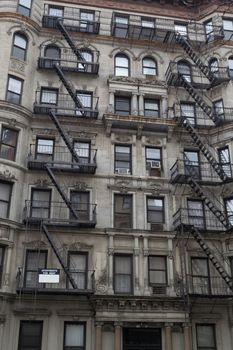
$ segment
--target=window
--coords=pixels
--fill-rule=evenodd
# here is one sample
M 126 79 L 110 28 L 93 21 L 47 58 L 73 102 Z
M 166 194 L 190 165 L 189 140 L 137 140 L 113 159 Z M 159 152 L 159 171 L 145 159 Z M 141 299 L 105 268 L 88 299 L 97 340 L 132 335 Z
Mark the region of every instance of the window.
M 115 94 L 115 114 L 128 116 L 129 115 L 131 114 L 131 99 L 130 97 L 116 96 Z
M 220 100 L 213 102 L 213 107 L 216 114 L 217 114 L 218 118 L 224 120 L 225 118 L 225 114 L 223 101 L 221 98 Z
M 26 36 L 20 33 L 15 33 L 13 39 L 12 56 L 13 57 L 18 59 L 25 60 L 26 58 L 27 43 L 27 39 Z
M 27 250 L 26 253 L 25 269 L 24 280 L 24 286 L 27 288 L 43 288 L 45 284 L 39 283 L 39 269 L 43 269 L 46 268 L 47 264 L 47 251 L 31 250 Z
M 18 3 L 18 5 L 17 12 L 21 14 L 26 16 L 30 16 L 31 9 L 32 5 L 32 0 L 19 0 Z
M 123 349 L 130 350 L 162 350 L 162 339 L 161 328 L 129 328 L 123 327 Z
M 149 276 L 149 284 L 152 285 L 158 285 L 158 284 L 162 285 L 166 285 L 167 283 L 167 258 L 164 256 L 149 256 L 148 260 Z
M 165 222 L 164 203 L 164 198 L 154 197 L 147 197 L 147 222 L 153 224 L 161 224 Z
M 161 172 L 162 164 L 162 152 L 161 148 L 148 147 L 147 146 L 145 150 L 146 152 L 146 168 L 151 170 L 150 171 L 152 172 L 151 175 L 153 175 L 153 171 L 155 172 L 155 177 L 158 172 L 159 169 Z
M 72 205 L 78 216 L 79 221 L 89 221 L 90 219 L 89 206 L 90 208 L 90 192 L 73 191 L 72 190 L 70 194 L 70 198 Z M 75 219 L 73 214 L 71 213 L 70 212 L 70 217 L 71 219 Z
M 215 325 L 213 324 L 198 324 L 196 325 L 197 343 L 197 350 L 217 350 L 216 339 L 215 329 Z
M 80 31 L 87 32 L 94 32 L 94 27 L 95 13 L 94 11 L 80 10 Z
M 58 99 L 58 89 L 42 88 L 41 89 L 41 102 L 42 104 L 57 105 Z
M 75 141 L 74 144 L 74 149 L 77 154 L 79 158 L 79 162 L 82 164 L 87 164 L 91 162 L 90 155 L 91 157 L 91 146 L 90 142 Z
M 124 293 L 131 294 L 133 289 L 132 282 L 132 256 L 130 255 L 116 255 L 118 254 L 114 255 L 114 292 L 117 293 Z
M 231 19 L 223 19 L 223 25 L 224 35 L 225 39 L 230 40 L 232 40 L 233 36 L 233 20 Z
M 60 64 L 61 53 L 61 49 L 58 46 L 54 45 L 49 45 L 45 47 L 44 52 L 44 58 L 45 56 L 44 63 L 44 67 L 47 68 L 53 68 L 54 64 Z
M 114 18 L 114 22 L 115 26 L 114 27 L 114 31 L 113 35 L 114 35 L 117 37 L 124 37 L 124 38 L 128 36 L 129 18 L 128 16 L 122 15 L 115 15 Z
M 205 224 L 204 207 L 203 202 L 198 200 L 192 200 L 188 199 L 187 203 L 188 209 L 188 214 L 189 224 L 197 227 L 202 229 L 205 228 Z
M 147 39 L 152 39 L 155 33 L 155 19 L 151 18 L 142 17 L 141 20 L 141 27 L 140 38 Z
M 157 75 L 157 64 L 155 60 L 149 57 L 144 57 L 142 61 L 142 73 L 145 75 Z
M 52 161 L 54 157 L 54 140 L 52 139 L 37 138 L 36 145 L 36 151 L 35 158 L 38 160 L 46 162 L 47 161 Z
M 92 92 L 78 91 L 77 90 L 77 95 L 76 95 L 80 102 L 81 106 L 82 107 L 76 108 L 76 114 L 82 116 L 85 111 L 85 116 L 88 111 L 90 112 L 92 110 L 92 106 L 93 96 Z
M 160 117 L 160 111 L 159 104 L 159 100 L 147 98 L 145 98 L 144 101 L 144 116 L 147 117 Z
M 184 166 L 185 174 L 192 177 L 192 178 L 200 180 L 201 178 L 201 172 L 199 155 L 199 151 L 185 150 L 184 151 Z
M 20 79 L 9 75 L 8 78 L 8 84 L 7 88 L 6 99 L 7 101 L 12 103 L 19 104 L 21 103 L 21 96 L 22 92 L 23 80 Z
M 224 147 L 220 148 L 219 147 L 218 152 L 219 162 L 223 170 L 228 177 L 232 177 L 231 160 L 230 156 L 229 147 L 227 146 Z
M 229 70 L 229 74 L 231 79 L 233 79 L 233 56 L 231 56 L 228 58 Z
M 206 22 L 205 23 L 204 25 L 206 37 L 206 41 L 209 42 L 214 40 L 214 29 L 212 19 Z
M 83 58 L 83 60 L 79 60 L 80 62 L 83 61 L 89 63 L 93 63 L 94 59 L 93 53 L 90 50 L 86 49 L 81 49 L 80 52 Z M 84 71 L 92 74 L 93 68 L 91 64 L 88 64 L 78 63 L 78 67 L 79 71 Z
M 212 58 L 211 60 L 210 58 L 209 64 L 209 68 L 211 72 L 215 77 L 219 77 L 219 67 L 218 60 L 216 58 Z
M 5 251 L 5 247 L 1 246 L 0 247 L 0 289 L 2 285 L 3 274 L 4 260 Z
M 13 161 L 15 161 L 16 151 L 18 135 L 18 131 L 2 126 L 1 138 L 0 147 L 0 157 L 6 159 Z
M 64 14 L 64 7 L 58 6 L 49 5 L 49 10 L 48 12 L 49 16 L 57 17 L 62 18 Z
M 195 126 L 196 124 L 196 111 L 195 104 L 193 103 L 189 103 L 181 102 L 180 106 L 181 114 L 181 118 L 185 117 L 191 124 Z
M 190 64 L 186 61 L 179 61 L 177 65 L 178 71 L 178 72 L 187 82 L 191 82 L 192 80 L 192 76 Z
M 30 213 L 32 218 L 36 218 L 40 219 L 45 218 L 49 218 L 50 216 L 51 193 L 51 190 L 44 190 L 32 189 L 31 200 L 31 213 Z
M 233 277 L 233 256 L 230 256 L 229 259 L 229 263 L 230 269 L 231 277 Z
M 186 38 L 188 37 L 188 33 L 187 26 L 186 24 L 175 23 L 175 32 L 179 33 L 182 36 Z
M 115 145 L 115 161 L 114 172 L 118 174 L 131 174 L 131 146 L 117 145 Z
M 75 283 L 76 283 L 78 289 L 82 289 L 83 290 L 87 288 L 87 271 L 88 267 L 87 265 L 88 259 L 88 255 L 87 253 L 69 252 L 68 255 L 68 262 L 69 270 Z
M 19 339 L 18 350 L 41 350 L 42 338 L 43 322 L 41 321 L 21 321 L 20 324 Z
M 130 75 L 129 72 L 129 59 L 126 55 L 122 54 L 117 54 L 115 57 L 115 76 L 124 76 L 128 77 Z
M 0 218 L 7 218 L 9 217 L 10 205 L 12 189 L 12 184 L 8 182 L 2 181 L 0 181 Z
M 115 194 L 114 197 L 114 227 L 117 228 L 132 228 L 132 195 L 127 195 Z
M 85 323 L 69 322 L 65 322 L 64 327 L 64 345 L 63 350 L 85 350 L 85 340 L 86 334 L 85 336 L 86 331 L 86 327 Z
M 224 200 L 226 213 L 229 223 L 233 226 L 233 198 L 229 198 Z
M 192 289 L 194 294 L 210 294 L 210 284 L 209 267 L 209 263 L 207 258 L 193 258 L 195 257 L 191 258 L 191 263 L 192 283 Z

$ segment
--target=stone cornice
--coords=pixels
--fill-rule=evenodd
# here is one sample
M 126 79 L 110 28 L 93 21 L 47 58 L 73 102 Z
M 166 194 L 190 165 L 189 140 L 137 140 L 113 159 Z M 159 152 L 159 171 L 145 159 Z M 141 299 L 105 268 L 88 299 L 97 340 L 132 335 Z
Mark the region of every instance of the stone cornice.
M 38 33 L 40 30 L 40 26 L 34 21 L 29 17 L 21 15 L 17 13 L 13 12 L 0 12 L 0 21 L 4 21 L 20 23 L 24 25 L 26 25 L 32 30 Z

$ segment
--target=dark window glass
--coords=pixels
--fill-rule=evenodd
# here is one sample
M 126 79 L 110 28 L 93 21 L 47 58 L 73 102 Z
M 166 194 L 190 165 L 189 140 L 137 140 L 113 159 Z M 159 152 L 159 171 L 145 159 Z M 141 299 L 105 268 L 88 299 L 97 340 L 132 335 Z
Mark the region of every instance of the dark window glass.
M 63 350 L 85 350 L 85 347 L 86 327 L 85 323 L 69 322 L 65 322 L 64 327 L 64 345 Z
M 162 350 L 162 340 L 161 329 L 159 328 L 150 328 L 146 329 L 140 328 L 125 328 L 124 326 L 123 331 L 123 349 L 126 350 Z
M 18 350 L 41 350 L 42 338 L 43 322 L 41 321 L 21 321 L 20 324 L 19 339 Z
M 32 189 L 31 202 L 31 217 L 34 218 L 41 218 L 39 219 L 45 218 L 49 218 L 50 214 L 51 196 L 51 190 L 44 190 Z
M 128 116 L 129 115 L 131 114 L 131 99 L 130 97 L 116 96 L 115 97 L 115 114 Z
M 225 114 L 223 101 L 221 98 L 220 100 L 213 102 L 213 107 L 215 112 L 219 119 L 224 120 L 225 118 Z
M 39 283 L 39 277 L 38 272 L 39 274 L 39 269 L 43 269 L 46 268 L 47 260 L 47 251 L 28 250 L 26 253 L 25 271 L 24 280 L 24 286 L 27 288 L 43 288 L 45 284 Z
M 119 54 L 115 56 L 115 76 L 124 76 L 128 77 L 130 75 L 129 72 L 129 59 L 126 55 L 122 54 Z
M 205 223 L 204 206 L 202 201 L 196 200 L 189 200 L 189 198 L 187 202 L 188 210 L 188 214 L 189 224 L 192 225 L 193 225 L 202 229 L 205 228 Z
M 58 89 L 42 88 L 41 89 L 41 102 L 42 104 L 57 105 L 58 97 Z
M 2 181 L 0 181 L 0 218 L 9 218 L 10 204 L 12 189 L 12 184 L 8 182 Z
M 233 36 L 233 20 L 231 19 L 223 19 L 223 27 L 225 39 L 232 40 Z
M 231 162 L 229 148 L 230 147 L 226 146 L 218 149 L 219 162 L 223 170 L 228 177 L 232 177 L 232 173 Z
M 87 253 L 69 252 L 68 257 L 68 262 L 69 270 L 76 284 L 78 289 L 83 289 L 83 290 L 87 288 L 87 280 L 88 264 L 87 266 L 88 259 L 88 255 Z
M 185 150 L 184 153 L 184 166 L 185 174 L 190 176 L 193 178 L 197 179 L 201 179 L 201 170 L 199 156 L 199 152 L 197 151 Z
M 117 228 L 132 228 L 132 195 L 127 195 L 115 194 L 114 197 L 114 227 Z
M 18 5 L 17 12 L 21 14 L 26 16 L 30 16 L 32 4 L 32 0 L 18 0 Z
M 219 67 L 218 60 L 216 58 L 212 58 L 209 62 L 209 68 L 212 73 L 217 77 L 219 76 Z
M 8 82 L 6 94 L 6 99 L 7 101 L 12 103 L 19 104 L 21 103 L 21 96 L 22 92 L 23 80 L 17 78 L 9 75 L 8 78 Z
M 58 47 L 54 45 L 49 45 L 45 47 L 44 54 L 45 57 L 49 58 L 58 59 L 56 60 L 60 59 L 61 52 L 59 47 Z
M 142 17 L 141 20 L 141 27 L 140 38 L 147 39 L 149 40 L 152 39 L 155 33 L 155 19 L 151 18 Z
M 195 104 L 193 103 L 189 103 L 181 102 L 180 106 L 181 116 L 181 117 L 185 117 L 192 125 L 196 125 L 196 111 Z
M 168 259 L 164 256 L 149 256 L 148 267 L 149 265 L 149 284 L 152 285 L 158 285 L 158 284 L 162 285 L 166 285 L 167 283 L 167 264 L 166 259 Z
M 217 350 L 216 340 L 215 329 L 215 325 L 213 324 L 198 324 L 196 325 L 197 343 L 197 350 Z
M 224 200 L 225 204 L 225 208 L 227 217 L 230 224 L 233 226 L 233 198 L 229 198 Z
M 0 247 L 0 287 L 1 289 L 3 277 L 3 273 L 4 261 L 5 247 L 1 246 Z
M 160 117 L 160 111 L 159 104 L 159 100 L 146 98 L 144 100 L 144 116 L 147 117 Z
M 13 161 L 15 160 L 17 143 L 18 135 L 18 131 L 13 130 L 6 127 L 2 127 L 1 139 L 0 146 L 0 157 L 6 159 Z
M 129 23 L 129 19 L 128 16 L 120 15 L 115 14 L 114 19 L 114 31 L 113 35 L 114 35 L 117 37 L 124 37 L 124 38 L 128 36 Z
M 209 263 L 207 258 L 192 258 L 191 261 L 192 278 L 192 282 L 193 292 L 197 294 L 210 294 L 210 284 L 209 267 Z
M 89 221 L 90 219 L 90 210 L 89 212 L 90 206 L 90 192 L 72 191 L 71 190 L 70 197 L 73 209 L 75 210 L 78 216 L 79 221 Z M 71 219 L 75 219 L 73 214 L 71 213 L 70 212 L 70 217 Z
M 155 60 L 149 57 L 145 57 L 144 59 L 143 57 L 142 64 L 142 70 L 143 74 L 148 75 L 157 75 L 157 64 Z
M 177 65 L 178 71 L 187 82 L 191 82 L 192 80 L 192 76 L 190 64 L 185 61 L 179 61 Z
M 117 145 L 115 145 L 115 163 L 114 172 L 118 174 L 131 174 L 131 146 Z
M 147 197 L 147 222 L 153 224 L 160 224 L 165 222 L 164 203 L 164 198 L 154 197 Z
M 115 255 L 114 258 L 114 292 L 117 293 L 124 293 L 131 294 L 132 292 L 132 256 L 128 255 Z
M 54 140 L 52 139 L 37 138 L 36 147 L 36 152 L 35 157 L 37 160 L 46 161 L 51 161 L 53 160 L 54 150 Z
M 19 33 L 15 33 L 13 39 L 12 55 L 13 57 L 19 59 L 24 60 L 26 59 L 27 43 L 27 39 L 24 34 Z

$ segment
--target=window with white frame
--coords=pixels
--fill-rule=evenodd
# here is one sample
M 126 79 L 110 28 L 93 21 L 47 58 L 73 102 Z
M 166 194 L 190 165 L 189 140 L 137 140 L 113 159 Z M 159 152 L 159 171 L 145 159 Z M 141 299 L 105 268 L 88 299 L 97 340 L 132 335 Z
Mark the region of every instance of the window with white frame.
M 166 285 L 167 283 L 167 257 L 165 256 L 152 256 L 152 255 L 148 257 L 149 280 L 149 285 Z
M 124 76 L 128 77 L 130 74 L 130 64 L 129 59 L 126 55 L 122 54 L 117 54 L 115 57 L 115 76 Z
M 145 75 L 157 75 L 157 63 L 153 58 L 149 57 L 144 57 L 142 61 L 142 73 Z
M 28 42 L 27 37 L 23 34 L 18 32 L 14 34 L 13 39 L 12 53 L 12 57 L 19 59 L 24 60 L 26 59 L 27 43 Z
M 53 105 L 57 105 L 58 99 L 58 89 L 44 87 L 42 88 L 41 89 L 41 103 L 44 104 Z
M 149 197 L 151 196 L 147 197 L 147 222 L 153 224 L 161 224 L 165 222 L 165 215 L 164 202 L 164 198 L 158 197 Z
M 73 279 L 77 286 L 77 289 L 83 290 L 87 289 L 87 285 L 88 283 L 87 279 L 88 275 L 88 254 L 85 252 L 68 252 L 68 262 L 69 270 Z

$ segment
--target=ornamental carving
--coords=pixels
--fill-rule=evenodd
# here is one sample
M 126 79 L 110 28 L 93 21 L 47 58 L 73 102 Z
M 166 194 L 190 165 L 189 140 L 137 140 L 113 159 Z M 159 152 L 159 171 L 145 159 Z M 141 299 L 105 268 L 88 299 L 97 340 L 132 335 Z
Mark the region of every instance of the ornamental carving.
M 83 191 L 87 190 L 88 186 L 85 182 L 76 182 L 73 186 L 75 190 L 78 190 Z
M 40 240 L 33 240 L 35 241 L 23 242 L 23 243 L 27 249 L 28 248 L 29 248 L 37 250 L 43 249 L 47 248 L 47 244 L 44 241 Z
M 10 69 L 19 73 L 24 74 L 25 70 L 25 62 L 23 62 L 19 60 L 11 58 L 10 63 Z
M 64 245 L 65 249 L 70 250 L 80 251 L 83 250 L 89 250 L 94 247 L 92 245 L 88 245 L 84 243 L 77 241 L 79 242 L 75 242 L 71 244 L 66 244 Z
M 131 136 L 123 135 L 115 135 L 115 141 L 124 143 L 128 143 L 132 142 L 132 138 Z
M 0 171 L 0 178 L 5 180 L 16 181 L 17 179 L 14 174 L 12 174 L 9 170 L 5 169 L 7 170 Z
M 2 238 L 9 239 L 10 234 L 10 230 L 9 227 L 0 227 L 0 239 Z
M 36 187 L 47 188 L 50 184 L 48 180 L 46 179 L 37 179 L 34 183 L 34 184 Z

